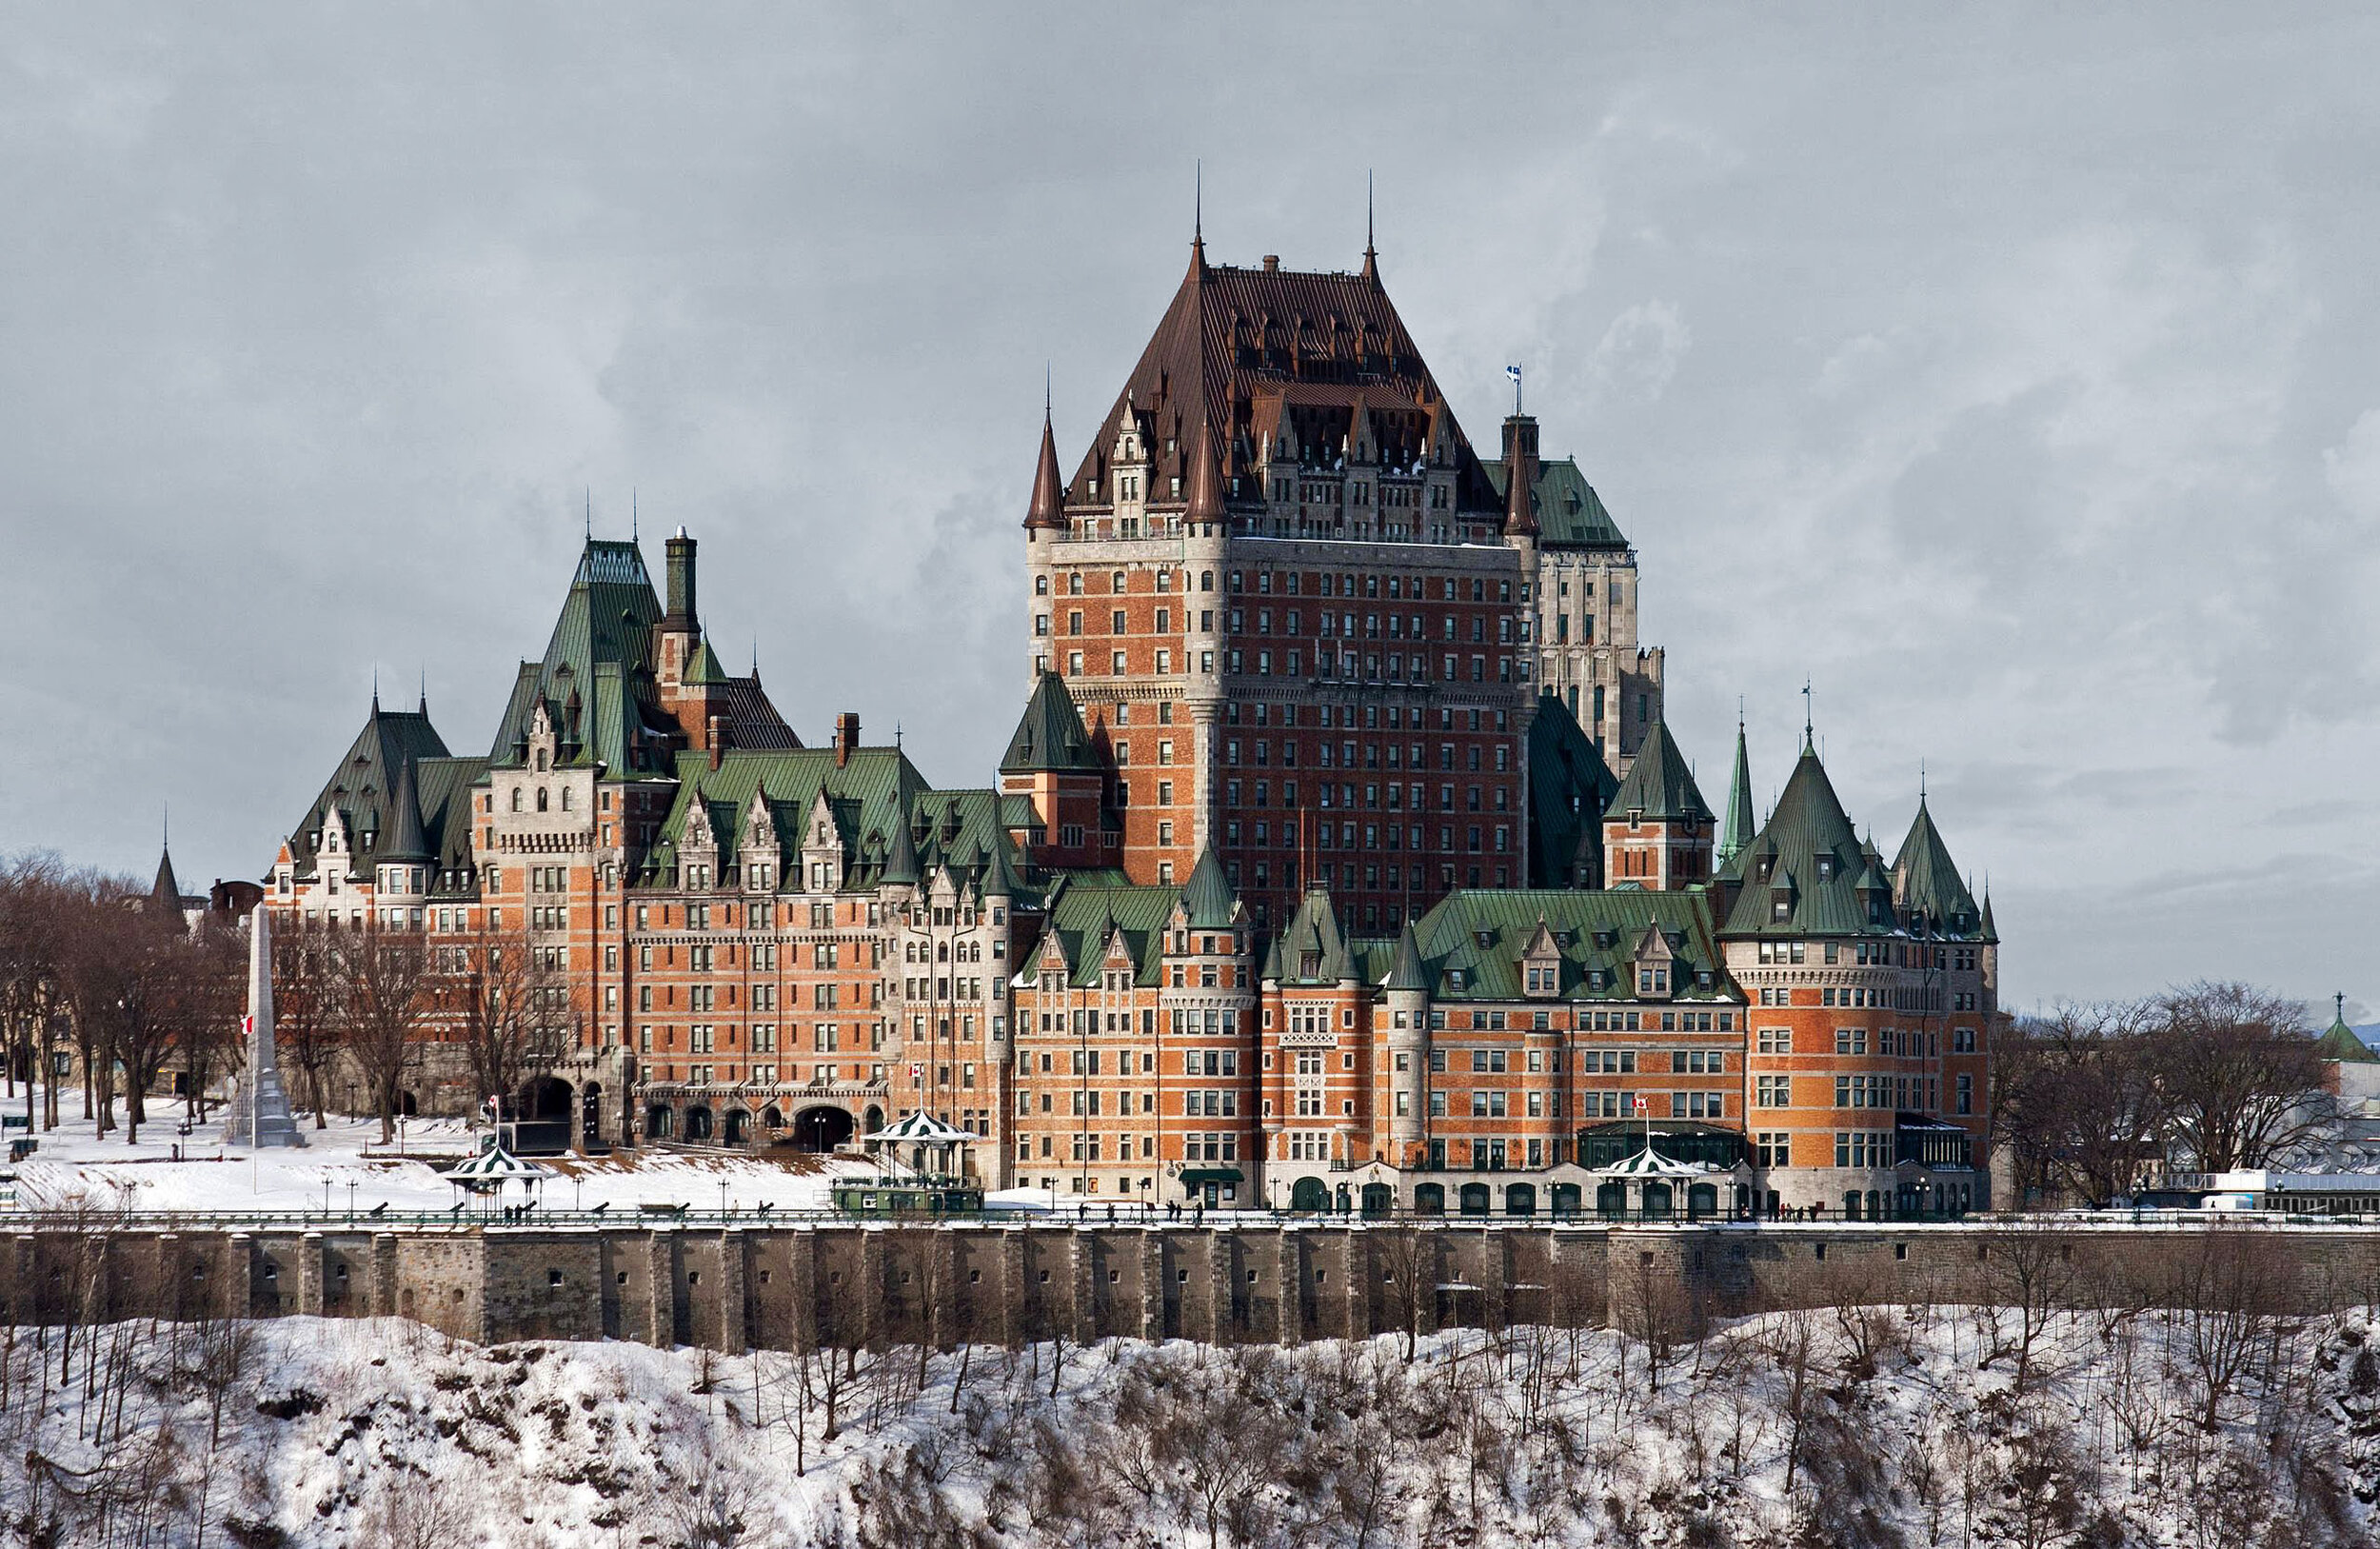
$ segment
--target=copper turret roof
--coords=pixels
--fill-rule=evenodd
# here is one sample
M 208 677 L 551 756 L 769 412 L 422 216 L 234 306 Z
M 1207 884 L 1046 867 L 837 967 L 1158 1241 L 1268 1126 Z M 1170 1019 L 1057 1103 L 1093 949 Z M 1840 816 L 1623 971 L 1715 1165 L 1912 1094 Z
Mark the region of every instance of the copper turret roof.
M 1027 527 L 1065 526 L 1062 509 L 1064 492 L 1055 447 L 1052 424 L 1046 408 L 1036 473 L 1026 524 Z

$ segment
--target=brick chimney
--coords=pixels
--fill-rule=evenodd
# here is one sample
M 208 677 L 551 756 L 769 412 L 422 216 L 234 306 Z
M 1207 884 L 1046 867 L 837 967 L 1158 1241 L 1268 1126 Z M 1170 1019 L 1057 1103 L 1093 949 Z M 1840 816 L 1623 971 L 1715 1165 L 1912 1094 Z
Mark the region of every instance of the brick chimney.
M 713 713 L 708 718 L 708 738 L 709 767 L 715 771 L 721 767 L 723 753 L 728 740 L 727 718 L 724 714 Z
M 853 750 L 858 746 L 861 727 L 860 717 L 856 712 L 843 712 L 838 716 L 835 725 L 834 743 L 837 768 L 845 767 Z

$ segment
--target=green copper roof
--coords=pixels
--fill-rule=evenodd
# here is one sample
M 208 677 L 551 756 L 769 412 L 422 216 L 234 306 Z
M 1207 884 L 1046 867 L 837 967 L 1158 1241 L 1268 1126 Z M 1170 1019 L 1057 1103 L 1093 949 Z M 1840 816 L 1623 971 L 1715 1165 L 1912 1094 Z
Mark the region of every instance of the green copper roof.
M 1636 814 L 1653 820 L 1710 822 L 1714 817 L 1696 784 L 1687 761 L 1663 722 L 1656 722 L 1639 748 L 1629 772 L 1606 808 L 1609 815 Z
M 2334 1000 L 2334 1021 L 2317 1042 L 2316 1048 L 2319 1057 L 2325 1060 L 2356 1063 L 2380 1062 L 2380 1054 L 2368 1045 L 2344 1021 L 2343 995 Z
M 722 668 L 705 635 L 699 643 L 692 656 L 688 658 L 683 675 L 683 681 L 690 685 L 724 685 L 731 681 L 730 676 Z
M 1395 954 L 1381 986 L 1389 990 L 1427 990 L 1430 986 L 1430 980 L 1423 963 L 1413 923 L 1409 919 L 1400 930 Z
M 468 865 L 467 800 L 453 801 L 458 775 L 466 785 L 485 769 L 484 761 L 453 759 L 424 710 L 408 712 L 382 709 L 376 697 L 366 722 L 288 838 L 296 876 L 313 875 L 321 833 L 328 815 L 336 811 L 351 838 L 354 864 L 360 870 L 379 861 L 398 829 L 394 795 L 404 770 L 411 765 L 416 777 L 416 807 L 425 834 L 425 848 L 439 857 L 441 865 Z M 456 816 L 451 823 L 445 820 L 449 805 Z
M 678 755 L 679 791 L 644 863 L 643 881 L 649 885 L 677 868 L 692 829 L 715 842 L 722 866 L 746 844 L 757 792 L 772 830 L 762 841 L 779 864 L 788 889 L 796 884 L 790 868 L 811 814 L 823 794 L 841 858 L 844 891 L 870 889 L 894 877 L 902 834 L 921 878 L 948 871 L 963 890 L 1015 896 L 1016 860 L 996 792 L 982 789 L 931 790 L 898 747 L 861 747 L 838 767 L 833 748 L 725 751 L 713 770 L 704 752 Z
M 1743 725 L 1739 723 L 1726 816 L 1716 845 L 1715 858 L 1718 867 L 1723 871 L 1752 841 L 1755 831 L 1746 740 Z
M 1528 791 L 1532 820 L 1529 829 L 1528 882 L 1535 887 L 1577 886 L 1583 867 L 1591 874 L 1600 862 L 1600 821 L 1618 784 L 1595 743 L 1580 727 L 1561 699 L 1549 693 L 1538 696 L 1529 731 Z
M 1163 933 L 1180 895 L 1175 887 L 1088 884 L 1074 883 L 1059 890 L 1050 900 L 1043 933 L 1043 943 L 1020 969 L 1019 980 L 1025 984 L 1040 983 L 1044 950 L 1055 940 L 1066 963 L 1066 983 L 1078 987 L 1097 986 L 1104 967 L 1110 940 L 1120 931 L 1134 966 L 1135 983 L 1152 987 L 1159 983 L 1163 952 Z
M 396 784 L 390 799 L 390 829 L 382 845 L 380 860 L 427 863 L 433 859 L 420 813 L 416 761 L 407 758 L 400 765 Z
M 1058 771 L 1100 772 L 1101 765 L 1076 705 L 1061 675 L 1048 671 L 1041 675 L 1000 765 L 1002 773 Z
M 1318 888 L 1306 891 L 1298 910 L 1276 943 L 1280 983 L 1337 983 L 1357 976 L 1356 963 L 1328 894 Z
M 163 848 L 159 864 L 149 897 L 149 904 L 161 912 L 179 911 L 182 894 L 170 861 L 169 848 Z
M 1527 996 L 1522 960 L 1543 928 L 1560 967 L 1556 1001 L 1640 1001 L 1635 968 L 1654 931 L 1662 938 L 1655 951 L 1667 959 L 1671 1001 L 1707 1004 L 1738 1000 L 1716 942 L 1710 893 L 1697 888 L 1675 892 L 1644 890 L 1458 890 L 1432 908 L 1416 928 L 1422 979 L 1435 1000 L 1492 1002 L 1548 998 Z
M 1925 798 L 1921 795 L 1919 808 L 1892 867 L 1898 903 L 1904 911 L 1914 911 L 1934 934 L 1969 935 L 1980 929 L 1980 911 L 1961 878 L 1931 816 Z
M 1574 458 L 1540 462 L 1535 490 L 1540 546 L 1624 549 L 1628 544 L 1594 488 L 1587 482 Z M 1503 460 L 1482 460 L 1481 465 L 1496 491 L 1498 503 L 1504 499 L 1510 474 Z
M 1222 865 L 1210 845 L 1202 850 L 1181 895 L 1181 903 L 1188 915 L 1190 926 L 1200 929 L 1232 927 L 1239 901 Z
M 1726 935 L 1850 935 L 1893 933 L 1897 927 L 1890 896 L 1859 885 L 1868 864 L 1860 843 L 1815 751 L 1807 744 L 1768 822 L 1735 862 L 1742 884 L 1723 928 Z
M 543 701 L 554 725 L 565 764 L 581 766 L 601 763 L 614 776 L 666 770 L 667 755 L 661 750 L 676 728 L 650 705 L 651 631 L 663 609 L 635 544 L 587 539 L 543 658 L 523 665 L 489 749 L 490 765 L 519 766 L 535 708 Z

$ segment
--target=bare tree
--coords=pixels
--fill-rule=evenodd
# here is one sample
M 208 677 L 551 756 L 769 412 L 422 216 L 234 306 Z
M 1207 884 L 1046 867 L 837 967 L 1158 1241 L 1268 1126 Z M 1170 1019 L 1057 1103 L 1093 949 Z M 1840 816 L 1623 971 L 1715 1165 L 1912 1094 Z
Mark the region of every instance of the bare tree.
M 0 861 L 0 1034 L 10 1077 L 26 1080 L 26 1119 L 30 1129 L 36 1112 L 35 1086 L 46 1095 L 40 1109 L 45 1129 L 57 1122 L 55 1084 L 51 1075 L 50 1051 L 58 1031 L 69 1014 L 64 981 L 65 929 L 83 892 L 55 855 L 34 853 Z
M 187 1107 L 193 1121 L 205 1121 L 205 1094 L 215 1074 L 236 1045 L 245 987 L 247 951 L 243 935 L 228 916 L 209 912 L 162 957 L 160 965 L 169 977 L 158 988 L 164 1030 L 182 1069 Z M 150 1077 L 137 1083 L 146 1091 Z
M 2171 1104 L 2172 1125 L 2177 1148 L 2198 1170 L 2211 1173 L 2265 1166 L 2322 1134 L 2333 1117 L 2325 1069 L 2305 1022 L 2304 1005 L 2242 983 L 2201 982 L 2171 992 L 2159 1000 L 2156 1056 Z
M 87 1085 L 99 1110 L 102 1129 L 111 1126 L 113 1072 L 121 1068 L 126 1084 L 126 1141 L 136 1142 L 139 1125 L 147 1119 L 145 1096 L 173 1048 L 187 998 L 204 995 L 193 984 L 203 974 L 189 936 L 178 915 L 169 920 L 133 906 L 129 890 L 110 885 L 98 890 L 73 912 L 65 956 L 65 984 L 87 1063 Z M 92 1062 L 100 1067 L 94 1080 L 88 1068 Z
M 576 1023 L 567 976 L 544 957 L 524 929 L 506 929 L 483 923 L 471 935 L 458 942 L 443 943 L 431 950 L 439 1009 L 463 1046 L 479 1099 L 510 1096 L 530 1074 L 551 1067 L 568 1044 Z
M 2067 1235 L 2045 1228 L 2019 1225 L 1989 1233 L 1981 1244 L 1987 1302 L 1983 1315 L 1990 1320 L 1991 1343 L 1982 1360 L 1986 1366 L 2006 1354 L 2015 1356 L 2014 1391 L 2022 1397 L 2033 1374 L 2035 1348 L 2058 1310 L 2069 1302 L 2074 1282 Z M 2017 1321 L 2013 1343 L 2009 1339 L 2001 1318 L 2012 1312 Z
M 1418 1335 L 1436 1305 L 1438 1242 L 1436 1235 L 1407 1223 L 1379 1230 L 1371 1235 L 1372 1253 L 1383 1278 L 1382 1295 L 1401 1335 L 1404 1358 L 1408 1362 L 1416 1358 Z
M 342 1013 L 339 966 L 334 931 L 319 918 L 295 914 L 274 920 L 271 939 L 274 1028 L 277 1050 L 303 1074 L 317 1130 L 327 1128 L 326 1075 L 343 1050 L 347 1021 Z
M 2138 1002 L 2060 1006 L 2047 1016 L 2029 1020 L 2001 1046 L 1994 1123 L 2017 1164 L 2021 1183 L 2031 1190 L 2062 1190 L 2096 1206 L 2134 1191 L 2146 1172 L 2161 1159 L 2169 1104 L 2150 1007 Z
M 381 924 L 367 916 L 365 925 L 341 933 L 338 942 L 338 983 L 347 1044 L 366 1080 L 380 1120 L 383 1144 L 392 1139 L 405 1074 L 414 1056 L 413 1043 L 433 1006 L 430 964 L 422 932 L 402 926 Z

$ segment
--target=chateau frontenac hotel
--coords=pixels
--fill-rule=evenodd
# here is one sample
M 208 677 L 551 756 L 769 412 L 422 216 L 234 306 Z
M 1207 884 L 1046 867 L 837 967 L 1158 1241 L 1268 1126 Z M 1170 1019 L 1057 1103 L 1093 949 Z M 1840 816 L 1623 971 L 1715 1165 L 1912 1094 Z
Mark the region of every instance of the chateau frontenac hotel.
M 587 539 L 543 656 L 524 664 L 485 749 L 452 750 L 426 715 L 379 705 L 286 839 L 266 885 L 273 910 L 350 929 L 425 931 L 432 963 L 502 936 L 539 965 L 554 1031 L 512 1109 L 585 1145 L 833 1149 L 919 1111 L 974 1133 L 979 1180 L 1102 1203 L 1521 1215 L 1582 1212 L 1940 1214 L 1982 1205 L 1998 942 L 1924 805 L 1890 859 L 1858 835 L 1807 736 L 1773 810 L 1755 825 L 1741 729 L 1724 811 L 1709 804 L 1662 718 L 1663 654 L 1638 643 L 1636 556 L 1575 462 L 1542 457 L 1536 421 L 1515 410 L 1490 458 L 1460 426 L 1388 298 L 1370 248 L 1355 274 L 1211 265 L 1199 242 L 1178 293 L 1070 474 L 1046 419 L 1022 526 L 1020 720 L 989 784 L 941 787 L 845 715 L 814 745 L 780 718 L 756 673 L 729 674 L 705 638 L 693 538 L 670 537 L 658 593 L 638 544 Z M 469 1108 L 480 1097 L 433 1017 L 406 1097 L 425 1112 Z

